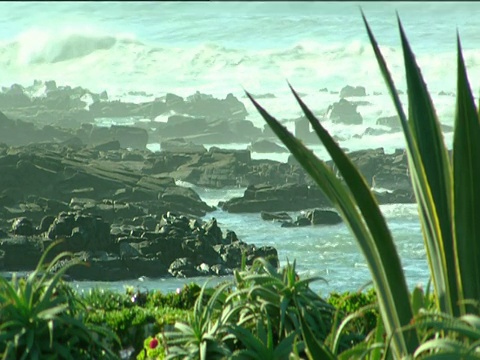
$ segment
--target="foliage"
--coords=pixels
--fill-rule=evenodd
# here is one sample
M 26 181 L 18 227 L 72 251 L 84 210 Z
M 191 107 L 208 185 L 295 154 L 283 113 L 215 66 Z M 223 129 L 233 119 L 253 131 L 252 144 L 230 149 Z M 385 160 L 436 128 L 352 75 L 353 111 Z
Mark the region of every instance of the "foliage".
M 335 309 L 309 288 L 309 284 L 318 278 L 300 279 L 296 273 L 295 264 L 288 263 L 283 269 L 278 269 L 264 259 L 256 259 L 250 269 L 235 271 L 233 280 L 220 285 L 215 289 L 208 289 L 204 286 L 197 300 L 191 317 L 185 322 L 176 322 L 174 331 L 170 331 L 157 335 L 165 339 L 166 359 L 185 358 L 214 359 L 227 357 L 241 359 L 250 358 L 267 359 L 286 359 L 296 351 L 303 356 L 307 356 L 304 343 L 308 341 L 317 345 L 320 352 L 332 356 L 322 342 L 328 337 L 331 328 Z
M 327 300 L 331 305 L 335 307 L 337 312 L 338 322 L 343 321 L 346 317 L 355 313 L 360 312 L 358 317 L 349 323 L 348 326 L 344 330 L 346 334 L 358 335 L 362 335 L 363 339 L 367 333 L 368 334 L 375 329 L 377 324 L 378 310 L 374 308 L 373 309 L 365 310 L 366 307 L 371 306 L 375 306 L 377 300 L 375 291 L 373 288 L 366 292 L 345 292 L 341 294 L 337 292 L 330 293 Z
M 156 359 L 164 359 L 165 355 L 165 351 L 166 351 L 161 342 L 155 337 L 149 336 L 144 342 L 144 350 L 139 353 L 136 358 L 137 360 Z M 152 341 L 156 338 L 158 342 L 156 346 L 152 346 Z
M 423 333 L 422 345 L 415 351 L 415 357 L 420 359 L 433 358 L 447 358 L 480 359 L 480 317 L 473 315 L 464 315 L 460 317 L 454 317 L 448 314 L 422 311 L 415 321 L 416 325 Z M 439 337 L 440 332 L 445 335 Z
M 25 279 L 20 279 L 14 274 L 10 282 L 0 276 L 0 351 L 3 355 L 3 359 L 63 359 L 117 358 L 110 348 L 111 344 L 119 341 L 115 334 L 104 327 L 85 323 L 81 315 L 83 306 L 71 288 L 62 281 L 62 276 L 72 264 L 64 267 L 53 275 L 51 270 L 63 259 L 71 255 L 67 253 L 62 253 L 56 256 L 50 264 L 44 264 L 46 256 L 57 243 L 53 243 L 44 253 L 35 270 Z
M 130 349 L 134 353 L 139 353 L 144 347 L 145 338 L 150 336 L 174 324 L 176 320 L 184 319 L 190 315 L 199 287 L 195 284 L 188 284 L 177 292 L 165 294 L 159 291 L 142 292 L 133 288 L 127 288 L 125 293 L 97 288 L 91 289 L 81 295 L 83 301 L 86 305 L 85 322 L 91 324 L 104 324 L 120 338 L 122 346 L 114 346 L 113 350 L 117 351 Z
M 480 187 L 475 183 L 480 176 L 480 126 L 479 115 L 474 103 L 466 73 L 459 39 L 458 44 L 457 102 L 452 161 L 444 144 L 439 120 L 400 21 L 399 25 L 404 57 L 408 91 L 408 119 L 404 112 L 395 86 L 376 41 L 364 16 L 363 17 L 376 58 L 394 102 L 405 137 L 409 168 L 418 205 L 419 212 L 435 295 L 436 309 L 452 318 L 475 310 L 467 301 L 480 299 L 480 237 Z M 327 164 L 320 160 L 247 93 L 256 108 L 272 129 L 336 207 L 353 233 L 367 261 L 377 293 L 380 315 L 388 337 L 391 353 L 396 358 L 401 358 L 421 349 L 419 328 L 411 325 L 414 321 L 415 310 L 405 281 L 405 277 L 393 239 L 375 198 L 359 171 L 290 85 L 293 94 L 313 128 L 334 162 L 343 180 L 339 179 Z M 435 336 L 445 336 L 445 331 L 432 323 Z M 307 351 L 311 344 L 307 343 Z

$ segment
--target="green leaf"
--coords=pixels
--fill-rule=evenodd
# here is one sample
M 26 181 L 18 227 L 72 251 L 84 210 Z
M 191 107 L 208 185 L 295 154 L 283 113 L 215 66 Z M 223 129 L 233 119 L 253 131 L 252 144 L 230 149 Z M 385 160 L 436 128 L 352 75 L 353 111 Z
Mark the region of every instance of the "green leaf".
M 343 217 L 355 236 L 366 258 L 373 278 L 379 293 L 379 300 L 388 330 L 389 334 L 409 323 L 413 316 L 409 300 L 409 295 L 403 273 L 393 241 L 376 202 L 365 181 L 351 162 L 296 94 L 292 89 L 304 112 L 342 173 L 344 179 L 349 179 L 357 186 L 353 192 L 347 190 L 329 167 L 319 159 L 263 108 L 258 104 L 248 92 L 245 92 L 259 112 L 275 133 L 324 192 Z M 418 341 L 414 329 L 407 334 L 395 333 L 394 345 L 399 355 L 408 353 L 414 350 Z
M 453 154 L 454 188 L 454 211 L 456 244 L 456 253 L 459 269 L 459 274 L 461 298 L 476 300 L 480 299 L 480 213 L 480 187 L 478 183 L 480 176 L 480 124 L 478 114 L 471 91 L 462 54 L 460 39 L 457 33 L 458 70 L 457 79 L 457 100 L 454 133 Z M 469 313 L 474 310 L 473 306 L 468 306 Z
M 459 315 L 460 313 L 458 306 L 459 295 L 456 274 L 457 274 L 454 247 L 453 225 L 452 221 L 453 197 L 452 174 L 447 148 L 444 143 L 440 125 L 430 96 L 403 29 L 400 19 L 398 19 L 403 50 L 408 91 L 409 107 L 409 122 L 416 141 L 432 196 L 440 231 L 436 236 L 439 254 L 446 277 L 445 290 L 446 312 Z M 444 294 L 439 293 L 440 298 Z
M 452 299 L 450 296 L 449 277 L 447 271 L 444 249 L 443 248 L 443 236 L 437 212 L 437 207 L 434 202 L 432 193 L 424 165 L 424 160 L 428 162 L 428 157 L 433 154 L 421 154 L 411 124 L 407 120 L 395 86 L 385 61 L 366 19 L 362 12 L 363 19 L 379 66 L 393 100 L 405 136 L 409 170 L 411 175 L 414 191 L 419 208 L 419 212 L 432 279 L 437 296 L 436 298 L 438 306 L 442 311 L 452 313 L 453 309 Z M 420 86 L 425 85 L 420 80 Z
M 390 335 L 394 330 L 409 324 L 413 317 L 413 313 L 410 303 L 410 298 L 401 263 L 393 239 L 378 205 L 364 178 L 348 157 L 320 123 L 291 86 L 290 87 L 294 95 L 317 135 L 324 145 L 345 181 L 359 209 L 371 235 L 370 238 L 364 239 L 357 237 L 357 241 L 364 253 L 369 264 L 373 279 L 378 290 L 379 305 L 384 309 L 382 315 L 389 317 L 387 330 Z M 399 339 L 395 342 L 406 342 L 407 351 L 413 351 L 417 344 L 417 336 L 413 330 L 406 335 L 406 339 Z M 395 344 L 402 347 L 406 345 Z
M 412 294 L 412 306 L 414 313 L 414 315 L 418 315 L 418 314 L 420 310 L 421 309 L 425 308 L 424 298 L 425 296 L 422 288 L 418 286 L 416 286 L 413 291 Z
M 308 324 L 306 323 L 304 314 L 306 309 L 299 309 L 302 313 L 300 317 L 301 326 L 301 330 L 303 338 L 305 345 L 305 349 L 310 360 L 316 360 L 325 359 L 334 360 L 334 356 L 331 351 L 322 344 L 317 339 L 312 332 Z

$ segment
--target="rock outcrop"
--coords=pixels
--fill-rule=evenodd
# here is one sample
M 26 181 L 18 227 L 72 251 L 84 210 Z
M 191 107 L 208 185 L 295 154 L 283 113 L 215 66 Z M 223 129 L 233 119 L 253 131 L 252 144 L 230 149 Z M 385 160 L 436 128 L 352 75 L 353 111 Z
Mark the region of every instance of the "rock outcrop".
M 340 96 L 341 98 L 352 97 L 361 97 L 366 96 L 366 91 L 365 87 L 361 86 L 357 86 L 355 87 L 348 85 L 346 86 L 340 90 Z
M 329 107 L 327 111 L 327 117 L 334 123 L 340 123 L 352 125 L 358 125 L 364 123 L 361 114 L 357 110 L 357 105 L 355 105 L 344 98 L 341 98 L 340 100 Z
M 50 258 L 63 251 L 70 251 L 74 255 L 58 264 L 56 270 L 72 261 L 80 261 L 80 265 L 71 268 L 66 272 L 71 278 L 79 280 L 110 281 L 126 280 L 145 276 L 154 278 L 168 276 L 183 277 L 233 274 L 233 269 L 240 267 L 243 256 L 249 266 L 256 257 L 263 257 L 269 260 L 274 266 L 278 266 L 278 255 L 276 250 L 270 246 L 259 247 L 240 241 L 233 231 L 222 231 L 214 218 L 207 222 L 168 212 L 159 217 L 143 218 L 143 222 L 136 225 L 110 225 L 97 216 L 78 211 L 76 212 L 63 212 L 54 217 L 49 226 L 38 226 L 35 234 L 23 235 L 18 233 L 19 226 L 27 225 L 29 230 L 33 230 L 32 222 L 25 218 L 15 219 L 11 234 L 0 240 L 0 271 L 32 270 L 36 265 L 45 248 L 54 241 L 63 240 L 53 248 Z
M 312 208 L 330 206 L 330 202 L 319 188 L 315 186 L 292 184 L 286 184 L 281 186 L 261 185 L 253 185 L 248 187 L 245 191 L 243 197 L 233 198 L 225 202 L 219 203 L 219 207 L 226 211 L 234 213 L 269 212 L 292 211 L 297 211 Z

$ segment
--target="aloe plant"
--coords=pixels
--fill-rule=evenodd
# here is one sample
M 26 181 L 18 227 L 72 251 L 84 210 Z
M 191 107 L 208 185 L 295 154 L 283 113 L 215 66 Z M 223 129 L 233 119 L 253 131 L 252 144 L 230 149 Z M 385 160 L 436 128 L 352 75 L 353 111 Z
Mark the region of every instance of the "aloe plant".
M 222 291 L 226 288 L 226 284 L 219 287 L 204 305 L 205 300 L 204 296 L 207 283 L 205 283 L 195 303 L 192 316 L 185 322 L 176 321 L 174 331 L 164 332 L 163 337 L 166 342 L 166 346 L 167 354 L 166 359 L 198 359 L 202 360 L 213 359 L 223 359 L 230 355 L 230 350 L 224 343 L 225 338 L 224 325 L 223 319 L 216 318 L 217 300 L 224 295 Z
M 286 359 L 296 352 L 311 359 L 314 353 L 326 359 L 333 359 L 334 355 L 323 343 L 330 332 L 335 308 L 325 301 L 309 287 L 310 283 L 318 278 L 299 279 L 296 273 L 295 264 L 288 263 L 283 269 L 278 269 L 264 259 L 257 258 L 249 269 L 235 270 L 234 279 L 223 284 L 214 290 L 203 287 L 195 304 L 192 317 L 185 322 L 176 322 L 174 330 L 163 333 L 167 359 L 184 358 L 198 358 L 202 359 L 225 358 L 250 359 L 259 358 Z
M 467 78 L 459 38 L 458 43 L 458 73 L 456 118 L 452 161 L 444 143 L 440 125 L 431 99 L 402 26 L 398 19 L 406 73 L 409 105 L 407 118 L 385 61 L 365 17 L 362 13 L 367 32 L 381 71 L 391 95 L 405 136 L 409 168 L 418 205 L 423 234 L 438 310 L 450 316 L 458 316 L 474 310 L 465 301 L 469 299 L 480 299 L 480 260 L 480 187 L 474 181 L 480 177 L 480 123 Z M 377 293 L 380 313 L 388 336 L 391 340 L 391 349 L 394 357 L 399 358 L 414 353 L 420 344 L 417 329 L 410 325 L 414 318 L 414 312 L 401 263 L 391 234 L 377 202 L 362 175 L 290 85 L 293 94 L 318 137 L 329 153 L 342 177 L 343 183 L 325 163 L 319 159 L 272 116 L 247 92 L 246 93 L 263 118 L 336 207 L 353 233 L 367 261 Z
M 408 88 L 409 116 L 407 121 L 387 68 L 369 27 L 365 21 L 370 38 L 399 115 L 407 141 L 410 173 L 419 205 L 420 215 L 431 273 L 439 310 L 448 314 L 458 316 L 474 309 L 466 304 L 466 299 L 480 299 L 480 261 L 480 225 L 477 220 L 480 213 L 480 188 L 475 181 L 480 174 L 480 122 L 471 91 L 462 54 L 460 39 L 457 32 L 457 88 L 456 109 L 452 160 L 450 160 L 442 135 L 440 125 L 431 99 L 399 19 L 399 24 L 404 54 Z
M 115 359 L 119 357 L 110 350 L 111 343 L 119 342 L 118 337 L 111 331 L 103 327 L 90 324 L 85 324 L 80 314 L 83 305 L 70 287 L 61 280 L 66 270 L 77 263 L 72 262 L 52 275 L 52 271 L 61 260 L 72 255 L 68 253 L 60 253 L 47 266 L 45 262 L 46 256 L 58 242 L 54 242 L 46 250 L 42 256 L 35 270 L 25 279 L 18 279 L 15 273 L 10 282 L 0 276 L 0 353 L 3 359 L 69 359 L 80 358 L 89 359 L 101 356 L 108 359 Z

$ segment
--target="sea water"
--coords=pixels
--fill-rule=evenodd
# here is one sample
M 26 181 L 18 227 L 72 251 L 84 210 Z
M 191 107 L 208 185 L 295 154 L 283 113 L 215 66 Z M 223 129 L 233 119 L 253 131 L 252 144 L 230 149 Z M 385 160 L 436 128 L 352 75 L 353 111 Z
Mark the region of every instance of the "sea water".
M 138 102 L 150 101 L 169 92 L 186 97 L 198 91 L 223 99 L 230 92 L 243 101 L 249 114 L 246 118 L 262 129 L 264 122 L 244 95 L 244 89 L 253 94 L 275 94 L 274 98 L 258 100 L 266 109 L 292 129 L 294 120 L 302 114 L 287 85 L 287 79 L 317 115 L 322 118 L 330 105 L 339 99 L 339 91 L 346 85 L 366 87 L 367 97 L 351 99 L 369 102 L 357 107 L 364 120 L 362 125 L 350 126 L 323 121 L 328 130 L 339 137 L 341 146 L 350 150 L 384 147 L 387 153 L 405 147 L 401 132 L 373 136 L 362 135 L 367 127 L 377 128 L 376 119 L 396 114 L 374 57 L 361 17 L 360 8 L 364 11 L 388 64 L 397 88 L 406 91 L 401 47 L 396 15 L 397 10 L 418 61 L 442 123 L 451 126 L 454 118 L 456 65 L 456 29 L 461 36 L 466 64 L 474 94 L 479 94 L 480 78 L 480 3 L 470 2 L 217 2 L 4 2 L 0 4 L 0 86 L 9 86 L 15 82 L 27 87 L 35 80 L 55 80 L 58 85 L 81 86 L 95 92 L 107 91 L 110 99 Z M 242 240 L 259 245 L 272 245 L 278 249 L 281 265 L 295 261 L 300 274 L 325 278 L 314 287 L 325 292 L 335 290 L 355 290 L 369 282 L 370 278 L 366 262 L 345 224 L 323 227 L 281 228 L 278 223 L 265 222 L 256 214 L 230 214 L 217 210 L 205 216 L 206 221 L 215 216 L 223 230 L 232 229 Z M 428 282 L 428 267 L 415 205 L 383 205 L 382 210 L 393 233 L 409 286 Z M 129 282 L 107 283 L 75 282 L 80 289 L 100 285 L 119 289 L 127 285 L 171 291 L 191 279 L 141 279 Z M 243 193 L 244 189 L 206 189 L 193 186 L 203 199 L 212 205 Z M 286 161 L 288 154 L 262 154 L 253 153 L 252 157 Z M 97 124 L 132 123 L 137 119 L 97 119 Z M 314 145 L 313 150 L 323 159 L 329 158 L 321 145 Z M 228 144 L 221 147 L 244 149 L 249 144 Z M 444 142 L 451 148 L 452 133 L 447 131 Z M 148 144 L 152 151 L 160 150 L 159 144 Z M 406 95 L 401 95 L 402 104 L 407 105 Z M 155 121 L 165 121 L 167 116 L 160 116 Z M 194 279 L 203 282 L 206 278 Z

